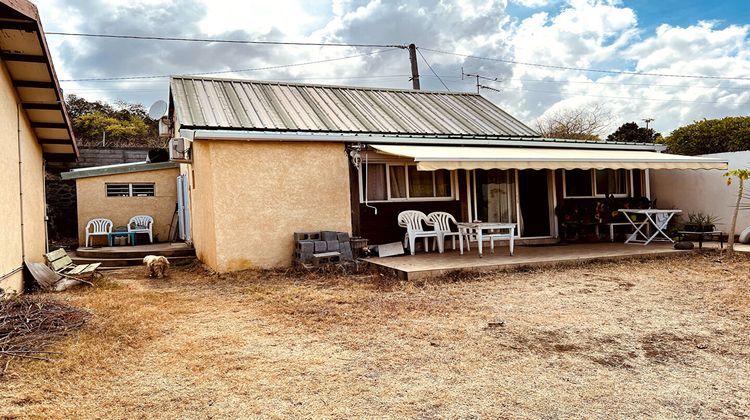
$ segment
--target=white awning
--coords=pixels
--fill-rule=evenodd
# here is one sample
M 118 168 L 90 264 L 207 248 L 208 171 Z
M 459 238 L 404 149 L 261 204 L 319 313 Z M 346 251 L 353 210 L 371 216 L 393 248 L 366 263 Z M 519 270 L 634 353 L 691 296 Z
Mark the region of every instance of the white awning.
M 580 149 L 488 147 L 439 146 L 372 145 L 375 149 L 383 153 L 414 159 L 419 170 L 458 169 L 637 169 L 713 169 L 728 170 L 727 160 L 667 154 L 648 151 Z

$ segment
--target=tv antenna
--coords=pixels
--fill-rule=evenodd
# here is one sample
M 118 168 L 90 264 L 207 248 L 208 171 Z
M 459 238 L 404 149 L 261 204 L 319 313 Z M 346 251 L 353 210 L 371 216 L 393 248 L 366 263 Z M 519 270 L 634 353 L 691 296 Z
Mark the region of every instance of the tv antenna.
M 476 74 L 464 73 L 462 66 L 461 71 L 461 77 L 463 81 L 465 77 L 472 77 L 476 78 L 476 83 L 477 93 L 479 94 L 481 89 L 492 90 L 490 91 L 501 92 L 501 90 L 488 86 L 480 84 L 480 80 L 487 80 L 497 82 L 502 82 L 497 78 L 491 78 L 483 76 Z

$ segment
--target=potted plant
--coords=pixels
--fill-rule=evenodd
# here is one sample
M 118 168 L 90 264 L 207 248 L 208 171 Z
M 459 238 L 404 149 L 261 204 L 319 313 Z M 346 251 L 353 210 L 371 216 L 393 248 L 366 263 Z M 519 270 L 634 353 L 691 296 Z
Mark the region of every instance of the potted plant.
M 688 222 L 684 226 L 684 231 L 697 232 L 711 232 L 715 230 L 715 226 L 719 219 L 718 217 L 709 214 L 699 213 L 688 213 Z

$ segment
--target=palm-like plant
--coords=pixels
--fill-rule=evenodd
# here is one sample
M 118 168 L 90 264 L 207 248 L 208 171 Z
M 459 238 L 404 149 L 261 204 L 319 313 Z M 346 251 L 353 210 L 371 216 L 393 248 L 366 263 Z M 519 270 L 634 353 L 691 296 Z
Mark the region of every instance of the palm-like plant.
M 727 251 L 730 256 L 734 254 L 734 239 L 736 227 L 737 216 L 740 209 L 750 209 L 750 204 L 742 203 L 743 198 L 749 199 L 750 194 L 746 194 L 744 190 L 744 184 L 750 177 L 750 169 L 735 169 L 727 172 L 724 176 L 727 177 L 727 185 L 731 185 L 733 178 L 737 178 L 739 183 L 737 196 L 732 216 L 731 225 L 728 237 Z

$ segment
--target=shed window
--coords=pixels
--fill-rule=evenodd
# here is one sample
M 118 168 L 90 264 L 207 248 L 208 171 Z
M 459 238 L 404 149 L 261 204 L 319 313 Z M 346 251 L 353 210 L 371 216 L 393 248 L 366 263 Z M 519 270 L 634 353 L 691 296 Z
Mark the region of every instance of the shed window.
M 148 197 L 155 196 L 155 183 L 106 183 L 106 197 Z

